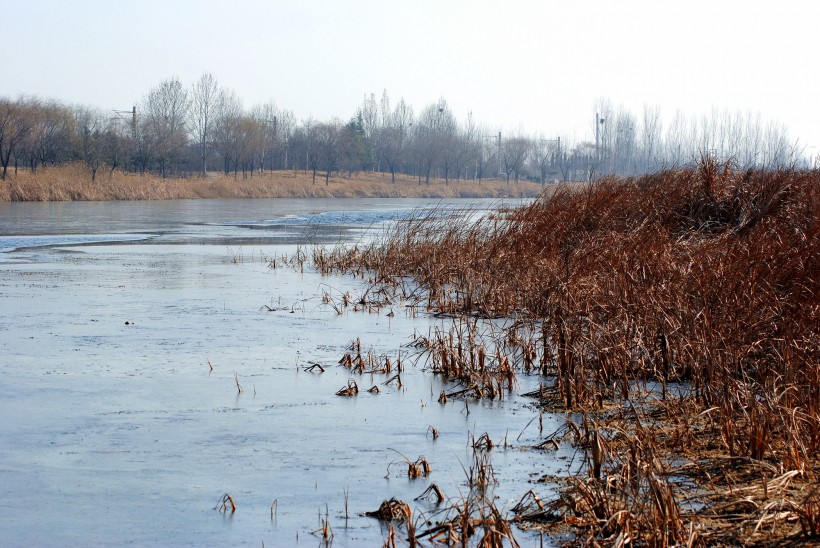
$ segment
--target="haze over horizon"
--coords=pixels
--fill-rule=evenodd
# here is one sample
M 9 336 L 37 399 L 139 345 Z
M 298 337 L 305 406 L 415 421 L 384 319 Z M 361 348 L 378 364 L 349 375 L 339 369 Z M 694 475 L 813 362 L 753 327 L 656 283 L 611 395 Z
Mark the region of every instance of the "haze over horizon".
M 666 123 L 678 109 L 690 116 L 706 115 L 713 109 L 760 113 L 763 119 L 785 123 L 791 139 L 813 157 L 820 147 L 820 113 L 816 107 L 820 80 L 811 66 L 820 4 L 788 0 L 774 4 L 693 1 L 672 6 L 649 1 L 556 3 L 533 0 L 510 2 L 416 0 L 412 2 L 362 0 L 301 2 L 250 0 L 148 0 L 117 4 L 101 0 L 7 0 L 4 4 L 5 27 L 0 35 L 0 51 L 6 52 L 0 97 L 12 98 L 24 94 L 107 109 L 128 109 L 160 82 L 174 76 L 188 87 L 205 72 L 211 72 L 222 86 L 234 89 L 247 106 L 272 100 L 298 118 L 351 118 L 366 94 L 387 92 L 393 102 L 403 97 L 418 111 L 443 96 L 461 121 L 470 111 L 478 122 L 511 131 L 567 136 L 579 140 L 593 138 L 593 101 L 602 96 L 639 114 L 643 104 L 659 105 Z

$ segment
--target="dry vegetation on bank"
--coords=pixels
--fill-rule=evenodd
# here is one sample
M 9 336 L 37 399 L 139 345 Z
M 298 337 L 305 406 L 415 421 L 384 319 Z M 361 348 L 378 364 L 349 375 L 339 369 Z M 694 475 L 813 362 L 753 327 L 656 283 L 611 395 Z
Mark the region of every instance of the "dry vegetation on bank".
M 609 178 L 576 192 L 562 187 L 527 207 L 470 224 L 457 218 L 422 219 L 399 225 L 381 241 L 367 248 L 316 250 L 313 259 L 322 272 L 346 271 L 369 276 L 385 290 L 409 300 L 418 299 L 431 311 L 453 316 L 453 330 L 418 339 L 415 344 L 430 355 L 433 370 L 465 388 L 449 396 L 492 399 L 515 385 L 510 370 L 544 374 L 543 387 L 531 395 L 543 409 L 575 411 L 562 429 L 542 441 L 542 451 L 567 441 L 584 449 L 587 477 L 542 479 L 559 485 L 560 497 L 546 504 L 534 497 L 523 498 L 514 520 L 550 530 L 575 531 L 575 542 L 597 545 L 813 544 L 820 541 L 820 235 L 820 172 L 735 170 L 705 159 L 698 169 L 671 171 L 638 178 Z M 482 318 L 509 317 L 509 328 L 478 329 Z
M 311 174 L 300 171 L 268 171 L 263 174 L 227 175 L 220 173 L 209 173 L 208 177 L 170 178 L 119 172 L 98 174 L 96 181 L 92 182 L 87 169 L 79 165 L 39 168 L 34 174 L 22 169 L 15 176 L 12 171 L 5 181 L 0 181 L 0 201 L 79 201 L 244 198 L 355 198 L 373 197 L 470 198 L 535 197 L 543 187 L 539 184 L 527 182 L 507 183 L 498 180 L 470 181 L 453 181 L 433 180 L 427 185 L 413 177 L 397 176 L 395 184 L 391 183 L 390 174 L 362 173 L 347 177 L 336 175 L 330 177 L 329 185 L 325 185 L 324 177 L 318 174 L 314 184 Z

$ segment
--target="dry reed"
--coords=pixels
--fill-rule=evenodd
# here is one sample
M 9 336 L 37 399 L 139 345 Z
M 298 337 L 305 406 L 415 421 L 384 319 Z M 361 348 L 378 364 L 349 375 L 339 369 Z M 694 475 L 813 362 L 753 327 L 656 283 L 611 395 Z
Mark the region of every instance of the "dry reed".
M 96 181 L 92 182 L 89 172 L 80 164 L 40 168 L 34 174 L 22 168 L 17 175 L 11 172 L 5 181 L 0 182 L 0 201 L 55 201 L 146 200 L 236 198 L 302 198 L 423 197 L 427 198 L 534 197 L 543 187 L 535 183 L 523 182 L 512 185 L 499 181 L 483 181 L 480 185 L 473 181 L 452 181 L 446 186 L 443 180 L 433 180 L 429 186 L 418 186 L 414 177 L 397 176 L 395 184 L 391 183 L 389 175 L 374 173 L 362 173 L 351 177 L 331 176 L 328 186 L 313 184 L 310 175 L 296 171 L 269 171 L 241 177 L 213 172 L 204 178 L 200 176 L 164 178 L 153 175 L 142 175 L 118 171 L 98 174 Z
M 451 329 L 416 338 L 412 346 L 427 357 L 432 371 L 461 386 L 443 394 L 440 399 L 498 397 L 515 386 L 516 372 L 543 374 L 546 384 L 534 395 L 545 409 L 581 411 L 584 421 L 564 430 L 585 452 L 589 478 L 577 479 L 564 492 L 551 517 L 578 528 L 578 538 L 592 543 L 689 544 L 758 542 L 767 539 L 817 539 L 820 520 L 817 458 L 820 440 L 820 171 L 739 171 L 705 158 L 697 169 L 669 171 L 637 178 L 607 178 L 579 190 L 560 186 L 528 206 L 475 220 L 472 211 L 460 217 L 433 213 L 395 225 L 383 239 L 371 245 L 313 253 L 321 272 L 349 272 L 372 281 L 371 293 L 384 291 L 381 301 L 398 298 L 421 304 L 431 313 L 453 318 Z M 555 436 L 544 443 L 558 446 Z

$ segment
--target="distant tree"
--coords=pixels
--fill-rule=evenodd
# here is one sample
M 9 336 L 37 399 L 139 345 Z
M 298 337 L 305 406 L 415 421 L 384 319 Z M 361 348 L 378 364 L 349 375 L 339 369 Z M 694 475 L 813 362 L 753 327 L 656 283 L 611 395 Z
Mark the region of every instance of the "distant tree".
M 763 131 L 761 117 L 759 113 L 754 114 L 747 111 L 744 126 L 739 136 L 741 141 L 740 151 L 738 160 L 743 169 L 751 168 L 757 165 L 760 153 L 764 146 Z
M 244 115 L 244 110 L 241 100 L 233 90 L 222 90 L 219 97 L 214 128 L 214 145 L 223 159 L 223 170 L 226 175 L 233 169 L 235 178 L 237 175 L 239 158 L 242 147 L 241 122 Z
M 636 133 L 637 131 L 635 118 L 633 114 L 623 107 L 619 107 L 615 114 L 614 121 L 614 139 L 612 149 L 612 168 L 614 173 L 625 175 L 632 175 L 636 173 L 637 169 L 636 161 L 637 141 Z
M 317 136 L 316 132 L 317 122 L 310 116 L 303 120 L 301 126 L 301 140 L 305 158 L 305 172 L 312 169 L 312 179 L 315 184 L 317 165 L 315 151 L 315 145 Z
M 191 87 L 190 119 L 188 127 L 199 148 L 199 152 L 201 163 L 201 175 L 206 176 L 208 151 L 211 142 L 219 105 L 219 88 L 216 80 L 212 74 L 205 72 Z
M 685 164 L 689 160 L 694 158 L 694 154 L 691 149 L 691 145 L 689 131 L 689 122 L 681 111 L 677 110 L 666 133 L 664 142 L 665 150 L 664 156 L 667 167 L 679 167 Z
M 599 173 L 610 171 L 610 154 L 613 142 L 612 135 L 612 130 L 614 119 L 614 110 L 611 102 L 608 98 L 602 97 L 597 97 L 594 102 L 595 117 L 593 121 L 593 131 L 596 137 L 595 161 L 593 170 Z
M 99 110 L 91 108 L 81 107 L 75 111 L 75 118 L 77 123 L 78 153 L 80 159 L 89 169 L 92 181 L 95 181 L 97 172 L 104 159 L 105 151 L 105 142 L 107 129 L 107 120 Z
M 46 102 L 33 98 L 25 100 L 25 108 L 30 127 L 29 131 L 19 145 L 17 155 L 21 157 L 32 172 L 35 172 L 39 165 L 56 162 L 61 154 L 67 154 L 71 137 L 73 119 L 71 113 L 65 108 L 52 101 Z
M 326 186 L 329 186 L 329 178 L 331 174 L 337 167 L 340 155 L 341 122 L 337 119 L 334 119 L 327 123 L 318 124 L 315 128 L 315 165 L 320 169 L 325 170 L 325 178 Z M 315 181 L 315 168 L 314 170 L 314 183 Z
M 452 157 L 452 170 L 457 180 L 463 177 L 468 178 L 468 165 L 473 161 L 473 144 L 479 134 L 479 129 L 473 117 L 472 112 L 469 111 L 464 123 L 456 129 L 456 134 L 453 140 L 452 146 L 453 150 Z
M 31 129 L 31 117 L 21 100 L 16 102 L 6 99 L 0 98 L 0 164 L 2 164 L 2 175 L 1 179 L 5 180 L 7 175 L 8 166 L 13 155 L 17 153 L 17 150 Z
M 362 135 L 364 139 L 363 144 L 365 148 L 363 156 L 364 164 L 365 169 L 379 168 L 378 163 L 381 158 L 381 146 L 382 130 L 384 126 L 379 103 L 376 101 L 375 94 L 371 93 L 368 97 L 366 94 L 362 104 L 354 116 L 358 121 Z
M 457 123 L 445 100 L 441 98 L 438 102 L 427 106 L 420 115 L 415 127 L 414 138 L 420 177 L 424 174 L 425 182 L 428 186 L 433 167 L 439 163 L 444 156 L 451 153 L 447 149 L 451 142 L 452 137 L 457 129 Z
M 789 166 L 795 162 L 796 158 L 794 147 L 792 147 L 789 140 L 788 131 L 784 125 L 780 122 L 770 121 L 767 125 L 764 134 L 764 139 L 765 145 L 762 150 L 761 159 L 758 166 L 764 169 L 777 169 L 785 166 Z
M 410 131 L 412 127 L 414 118 L 412 107 L 405 102 L 402 97 L 390 114 L 382 131 L 382 144 L 381 155 L 386 163 L 391 174 L 391 180 L 395 184 L 395 174 L 400 169 L 411 141 Z
M 361 169 L 365 168 L 372 162 L 372 158 L 367 146 L 367 141 L 361 121 L 358 116 L 354 116 L 345 126 L 341 128 L 340 139 L 339 169 L 347 172 L 349 176 Z
M 652 106 L 645 104 L 643 108 L 641 128 L 641 142 L 640 146 L 643 166 L 643 172 L 654 171 L 659 167 L 659 157 L 661 142 L 661 122 L 660 107 L 656 105 Z
M 459 128 L 457 120 L 445 100 L 441 99 L 439 103 L 439 110 L 436 122 L 436 130 L 433 135 L 434 141 L 440 152 L 439 156 L 443 173 L 445 180 L 445 185 L 449 184 L 449 179 L 453 172 L 459 164 L 459 155 L 461 152 L 459 144 Z
M 130 126 L 126 124 L 119 123 L 119 120 L 108 120 L 107 126 L 103 136 L 102 147 L 102 155 L 104 162 L 109 166 L 109 175 L 113 174 L 116 169 L 127 164 L 129 160 L 129 151 L 133 149 L 133 141 L 132 132 Z
M 500 162 L 497 132 L 492 130 L 485 126 L 479 125 L 469 148 L 470 161 L 474 163 L 473 178 L 480 182 L 485 178 L 494 177 L 498 175 Z
M 175 79 L 169 79 L 161 83 L 147 94 L 144 100 L 142 109 L 146 131 L 152 141 L 155 154 L 159 163 L 161 176 L 165 177 L 170 165 L 187 142 L 187 132 L 186 125 L 190 103 L 187 91 L 183 88 L 181 83 Z
M 38 137 L 35 141 L 35 150 L 41 165 L 50 165 L 68 158 L 70 137 L 74 126 L 74 121 L 69 108 L 54 101 L 45 104 L 44 114 L 38 132 Z
M 561 154 L 560 145 L 560 139 L 547 138 L 542 135 L 533 140 L 533 145 L 531 151 L 531 157 L 539 176 L 539 183 L 544 184 L 551 173 L 558 169 L 559 159 Z
M 251 110 L 251 116 L 258 126 L 258 137 L 259 141 L 254 149 L 256 154 L 256 162 L 258 162 L 260 172 L 264 172 L 266 166 L 272 168 L 273 157 L 279 145 L 278 122 L 278 111 L 274 102 L 270 101 Z
M 668 167 L 693 166 L 703 154 L 721 161 L 731 160 L 739 169 L 810 165 L 781 123 L 762 119 L 760 114 L 715 108 L 701 116 L 685 115 L 679 111 L 662 125 L 659 107 L 645 105 L 638 116 L 605 98 L 597 98 L 592 109 L 597 114 L 590 129 L 597 138 L 579 143 L 562 139 L 562 150 L 553 150 L 549 143 L 523 133 L 498 139 L 499 131 L 479 125 L 470 115 L 459 124 L 444 98 L 428 106 L 416 117 L 412 107 L 402 99 L 393 107 L 386 90 L 378 101 L 376 94 L 367 94 L 349 124 L 338 123 L 338 147 L 331 171 L 369 169 L 390 173 L 393 183 L 400 172 L 418 177 L 419 185 L 433 177 L 480 180 L 505 173 L 507 180 L 536 174 L 542 182 L 555 173 L 566 179 L 595 178 L 603 174 L 633 175 Z M 212 75 L 206 72 L 192 85 L 184 90 L 177 79 L 166 80 L 146 94 L 138 105 L 139 119 L 132 124 L 109 116 L 108 125 L 99 133 L 102 161 L 114 170 L 133 161 L 136 170 L 155 170 L 165 176 L 177 170 L 207 172 L 209 163 L 221 156 L 224 173 L 243 171 L 243 176 L 271 169 L 302 169 L 306 171 L 327 167 L 327 155 L 318 156 L 317 127 L 335 123 L 309 118 L 297 124 L 292 112 L 277 108 L 272 101 L 247 111 L 234 91 L 220 89 Z M 23 165 L 35 172 L 39 167 L 84 157 L 75 109 L 53 101 L 22 97 L 16 100 L 0 98 L 0 176 L 6 177 L 10 165 Z M 322 127 L 323 139 L 327 138 L 327 127 Z
M 263 133 L 264 131 L 263 125 L 260 120 L 251 115 L 244 115 L 239 120 L 237 139 L 237 147 L 235 158 L 240 163 L 244 179 L 250 172 L 251 178 L 256 168 L 256 160 L 264 155 L 265 142 Z
M 277 141 L 281 149 L 282 155 L 282 168 L 286 170 L 289 169 L 289 154 L 291 147 L 293 134 L 295 127 L 295 118 L 292 112 L 283 108 L 278 114 L 276 127 Z
M 502 145 L 504 166 L 506 173 L 506 182 L 509 183 L 511 174 L 514 176 L 515 183 L 519 181 L 520 172 L 526 161 L 530 153 L 532 146 L 531 139 L 520 135 L 504 140 Z

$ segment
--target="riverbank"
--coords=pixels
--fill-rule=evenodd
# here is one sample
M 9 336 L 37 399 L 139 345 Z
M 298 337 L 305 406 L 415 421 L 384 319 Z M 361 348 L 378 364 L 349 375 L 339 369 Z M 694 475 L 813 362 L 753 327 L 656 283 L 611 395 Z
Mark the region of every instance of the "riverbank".
M 463 388 L 440 397 L 492 401 L 515 388 L 515 379 L 535 371 L 543 376 L 541 388 L 528 394 L 543 412 L 566 412 L 566 422 L 534 444 L 539 450 L 553 452 L 569 444 L 584 454 L 582 474 L 543 475 L 533 480 L 533 490 L 513 509 L 515 522 L 552 533 L 574 532 L 576 545 L 816 545 L 820 532 L 820 378 L 818 334 L 820 176 L 817 172 L 777 171 L 739 172 L 707 160 L 697 169 L 664 172 L 635 179 L 607 178 L 578 192 L 558 191 L 523 208 L 473 224 L 445 218 L 398 225 L 384 240 L 369 247 L 318 252 L 315 261 L 322 272 L 352 272 L 381 282 L 370 294 L 415 295 L 427 310 L 453 319 L 451 330 L 415 342 L 427 353 L 431 371 Z M 482 334 L 481 318 L 516 320 Z
M 79 165 L 41 168 L 34 173 L 20 169 L 17 174 L 10 173 L 6 180 L 0 182 L 0 202 L 23 201 L 92 201 L 248 198 L 523 198 L 537 196 L 544 187 L 538 183 L 491 180 L 475 181 L 431 179 L 430 185 L 413 177 L 398 174 L 394 184 L 389 174 L 375 173 L 359 173 L 350 177 L 334 174 L 325 185 L 324 175 L 318 172 L 314 183 L 311 173 L 300 171 L 268 171 L 264 173 L 229 175 L 210 173 L 206 177 L 164 178 L 149 174 L 143 175 L 122 172 L 98 173 L 96 180 L 92 182 L 88 171 Z

